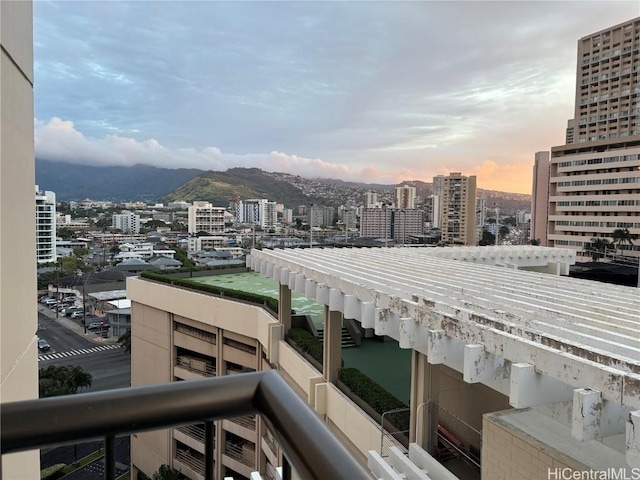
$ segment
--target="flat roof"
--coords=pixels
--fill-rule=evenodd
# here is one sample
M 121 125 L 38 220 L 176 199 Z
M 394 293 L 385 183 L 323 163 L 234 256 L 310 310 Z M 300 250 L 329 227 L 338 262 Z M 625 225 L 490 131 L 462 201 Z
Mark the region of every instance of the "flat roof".
M 575 388 L 590 388 L 602 391 L 602 398 L 640 409 L 640 289 L 518 269 L 558 265 L 575 264 L 575 252 L 565 249 L 529 246 L 504 247 L 313 249 L 253 250 L 247 261 L 247 266 L 329 306 L 361 322 L 364 328 L 375 328 L 376 334 L 389 336 L 398 340 L 402 348 L 412 348 L 428 356 L 430 363 L 446 363 L 458 347 L 481 345 L 483 351 L 513 363 L 534 365 L 536 372 L 553 378 Z

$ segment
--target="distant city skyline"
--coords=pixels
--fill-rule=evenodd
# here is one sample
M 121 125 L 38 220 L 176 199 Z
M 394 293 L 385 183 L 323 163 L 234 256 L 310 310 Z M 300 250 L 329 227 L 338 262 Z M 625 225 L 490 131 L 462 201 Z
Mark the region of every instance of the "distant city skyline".
M 182 167 L 221 171 L 238 165 L 301 175 L 377 183 L 397 183 L 409 180 L 429 181 L 436 175 L 456 171 L 477 176 L 480 188 L 531 194 L 531 170 L 535 153 L 564 143 L 566 122 L 573 116 L 577 39 L 640 14 L 638 2 L 512 2 L 34 2 L 35 118 L 37 158 L 95 165 L 129 165 L 140 163 L 172 168 Z

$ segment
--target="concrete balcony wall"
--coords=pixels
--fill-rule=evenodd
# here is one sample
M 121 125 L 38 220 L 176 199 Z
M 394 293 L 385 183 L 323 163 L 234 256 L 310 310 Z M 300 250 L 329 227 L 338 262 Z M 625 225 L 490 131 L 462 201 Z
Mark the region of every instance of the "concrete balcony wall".
M 229 420 L 223 420 L 223 428 L 227 431 L 235 434 L 255 444 L 257 441 L 257 435 L 256 431 L 245 427 L 233 421 Z
M 180 347 L 212 357 L 216 357 L 217 353 L 217 349 L 216 345 L 189 335 L 178 331 L 174 331 L 174 346 Z
M 278 362 L 279 370 L 284 371 L 289 379 L 306 395 L 305 399 L 312 407 L 314 403 L 315 391 L 315 384 L 324 382 L 321 372 L 319 372 L 289 345 L 284 341 L 280 341 L 278 346 L 279 352 Z
M 203 443 L 177 429 L 173 429 L 173 438 L 181 442 L 196 451 L 200 453 L 205 454 L 205 447 Z
M 225 360 L 231 362 L 250 368 L 255 369 L 256 363 L 256 357 L 255 355 L 228 345 L 223 345 L 223 356 Z

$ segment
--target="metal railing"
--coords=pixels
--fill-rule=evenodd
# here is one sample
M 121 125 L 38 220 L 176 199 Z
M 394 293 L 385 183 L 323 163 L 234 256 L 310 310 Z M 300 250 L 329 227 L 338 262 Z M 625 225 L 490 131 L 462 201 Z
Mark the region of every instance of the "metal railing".
M 255 468 L 255 451 L 248 451 L 252 454 L 250 459 L 246 454 L 245 456 L 245 451 L 242 446 L 235 444 L 231 442 L 227 441 L 225 445 L 225 449 L 224 454 L 230 457 L 251 468 Z
M 211 364 L 209 364 L 204 361 L 195 358 L 187 357 L 176 357 L 176 365 L 189 371 L 198 374 L 209 377 L 213 377 L 216 376 L 216 368 Z
M 205 431 L 204 424 L 199 424 L 202 426 L 191 425 L 187 425 L 181 426 L 176 428 L 176 430 L 181 432 L 190 437 L 202 443 L 205 443 Z
M 175 324 L 175 331 L 182 333 L 187 335 L 207 342 L 212 344 L 216 344 L 216 334 L 209 332 L 177 322 Z
M 115 437 L 202 422 L 205 424 L 205 480 L 214 479 L 214 420 L 256 414 L 261 414 L 266 425 L 283 449 L 283 479 L 290 480 L 294 468 L 299 477 L 307 479 L 372 479 L 371 475 L 348 451 L 309 407 L 275 371 L 268 371 L 179 382 L 16 402 L 4 403 L 0 412 L 0 454 L 6 454 L 58 445 L 72 444 L 103 438 L 105 445 L 105 480 L 115 480 Z
M 187 450 L 180 449 L 176 449 L 176 453 L 175 458 L 182 463 L 186 465 L 193 470 L 201 475 L 205 476 L 205 464 L 204 460 L 195 456 Z
M 276 455 L 278 453 L 276 444 L 273 438 L 269 432 L 267 431 L 264 436 L 265 443 L 266 443 L 273 454 Z
M 255 431 L 256 425 L 256 421 L 255 416 L 244 416 L 240 417 L 236 417 L 228 419 L 232 422 L 251 430 Z

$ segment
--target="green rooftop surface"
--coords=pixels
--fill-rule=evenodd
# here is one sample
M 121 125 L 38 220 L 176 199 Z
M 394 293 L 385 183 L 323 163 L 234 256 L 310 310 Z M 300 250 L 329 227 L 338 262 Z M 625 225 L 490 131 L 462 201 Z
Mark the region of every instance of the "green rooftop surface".
M 345 367 L 357 368 L 374 380 L 403 402 L 409 404 L 411 377 L 411 350 L 400 349 L 396 341 L 383 342 L 375 339 L 364 339 L 358 348 L 343 349 L 342 354 Z M 256 272 L 225 274 L 194 278 L 192 280 L 207 284 L 220 286 L 231 289 L 248 292 L 256 293 L 278 299 L 278 286 L 277 282 Z M 323 329 L 324 306 L 297 293 L 292 293 L 292 308 L 299 314 L 305 314 L 311 317 L 316 327 Z

